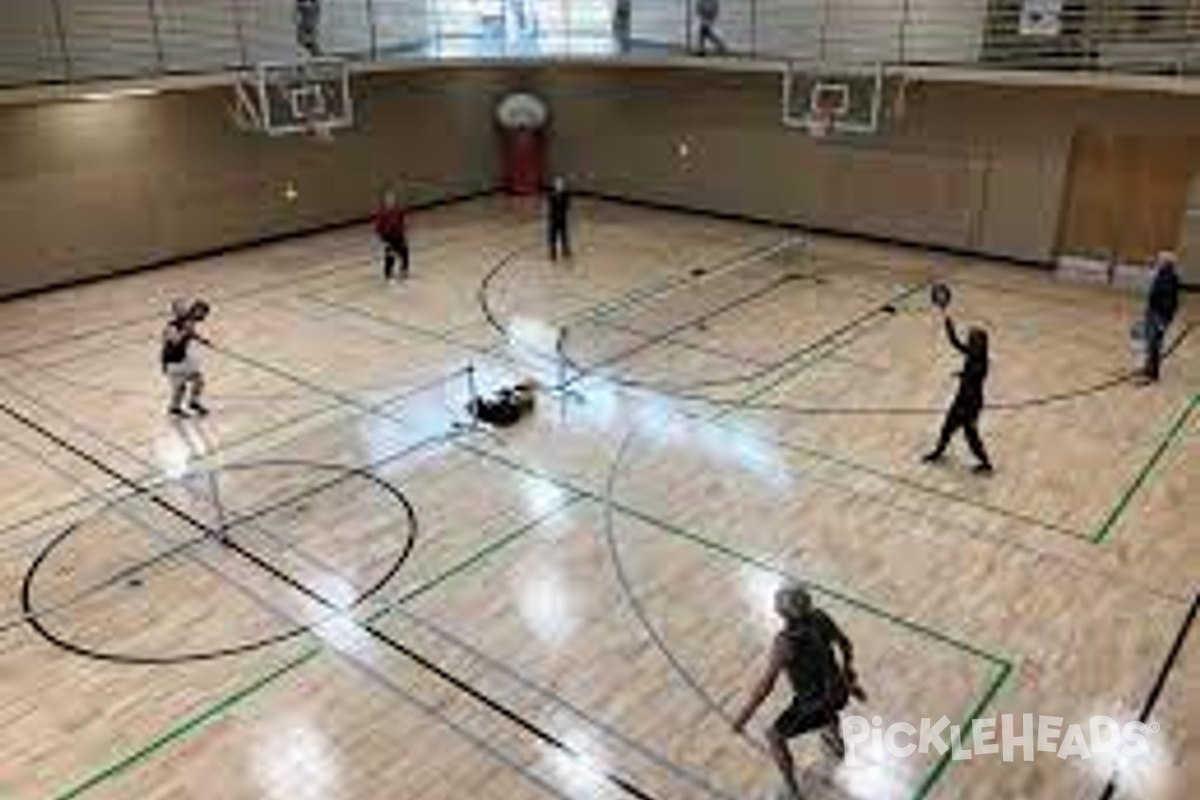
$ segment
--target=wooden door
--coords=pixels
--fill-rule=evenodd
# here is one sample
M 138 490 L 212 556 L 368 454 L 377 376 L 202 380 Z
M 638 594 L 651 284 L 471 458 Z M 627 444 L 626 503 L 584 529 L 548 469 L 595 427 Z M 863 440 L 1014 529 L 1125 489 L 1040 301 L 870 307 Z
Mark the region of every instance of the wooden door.
M 1159 250 L 1178 246 L 1190 183 L 1197 169 L 1200 140 L 1193 137 L 1140 136 L 1116 135 L 1081 129 L 1073 139 L 1070 170 L 1059 239 L 1059 253 L 1119 263 L 1146 262 Z

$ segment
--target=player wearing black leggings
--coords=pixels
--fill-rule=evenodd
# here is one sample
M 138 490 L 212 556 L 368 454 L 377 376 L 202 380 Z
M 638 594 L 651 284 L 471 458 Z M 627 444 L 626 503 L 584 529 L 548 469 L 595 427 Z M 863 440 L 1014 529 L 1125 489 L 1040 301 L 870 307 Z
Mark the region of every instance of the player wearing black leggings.
M 937 445 L 934 450 L 924 457 L 924 462 L 933 463 L 940 461 L 954 433 L 961 429 L 972 452 L 978 460 L 975 471 L 981 473 L 990 473 L 993 468 L 978 430 L 978 422 L 984 406 L 984 386 L 989 370 L 989 343 L 986 331 L 978 327 L 969 327 L 966 344 L 959 338 L 953 322 L 947 313 L 944 317 L 945 332 L 950 342 L 965 358 L 962 370 L 958 373 L 959 383 L 956 395 L 945 417 Z

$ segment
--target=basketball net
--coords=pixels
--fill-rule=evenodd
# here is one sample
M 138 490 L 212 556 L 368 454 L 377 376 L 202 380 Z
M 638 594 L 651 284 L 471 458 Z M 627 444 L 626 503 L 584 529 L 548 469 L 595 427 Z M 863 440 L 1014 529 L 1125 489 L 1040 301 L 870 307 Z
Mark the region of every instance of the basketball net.
M 309 118 L 305 124 L 307 135 L 319 144 L 334 144 L 336 139 L 333 125 L 326 121 L 315 118 Z
M 815 138 L 827 138 L 832 134 L 835 128 L 836 116 L 831 109 L 817 109 L 806 121 L 809 134 Z

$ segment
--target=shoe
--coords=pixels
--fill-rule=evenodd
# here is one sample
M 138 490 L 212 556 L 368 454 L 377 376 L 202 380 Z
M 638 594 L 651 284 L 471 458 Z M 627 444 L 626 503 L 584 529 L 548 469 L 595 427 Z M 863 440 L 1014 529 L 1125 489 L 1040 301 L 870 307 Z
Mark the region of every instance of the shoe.
M 841 736 L 830 731 L 825 730 L 820 733 L 822 743 L 831 754 L 839 760 L 844 760 L 846 752 L 844 741 Z
M 189 415 L 180 407 L 173 406 L 169 408 L 168 412 L 170 416 L 178 418 L 185 418 Z
M 190 405 L 191 410 L 198 416 L 205 416 L 209 414 L 209 410 L 205 406 L 198 402 L 193 401 Z
M 934 452 L 930 452 L 922 457 L 922 462 L 929 464 L 935 464 L 940 462 L 943 458 L 943 454 Z
M 988 475 L 994 472 L 993 466 L 989 463 L 980 463 L 973 468 L 973 472 L 980 475 Z

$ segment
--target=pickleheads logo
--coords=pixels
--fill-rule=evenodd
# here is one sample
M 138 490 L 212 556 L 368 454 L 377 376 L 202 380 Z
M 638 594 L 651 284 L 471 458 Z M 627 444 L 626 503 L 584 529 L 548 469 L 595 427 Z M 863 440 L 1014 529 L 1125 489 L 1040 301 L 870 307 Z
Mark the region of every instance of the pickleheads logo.
M 917 753 L 950 753 L 953 760 L 969 760 L 976 757 L 1000 755 L 1007 762 L 1016 760 L 1033 761 L 1036 753 L 1050 753 L 1063 760 L 1074 758 L 1086 760 L 1098 755 L 1118 754 L 1124 757 L 1138 757 L 1149 751 L 1145 733 L 1158 733 L 1159 725 L 1133 721 L 1122 724 L 1107 716 L 1092 717 L 1085 725 L 1072 724 L 1064 728 L 1062 717 L 1045 716 L 1021 715 L 1019 729 L 1014 723 L 1014 715 L 1008 714 L 997 718 L 973 719 L 965 743 L 962 726 L 953 724 L 944 716 L 937 721 L 923 719 L 919 728 L 906 722 L 895 723 L 884 729 L 882 717 L 851 716 L 843 719 L 841 729 L 846 748 L 846 763 L 852 767 L 863 763 L 857 754 L 859 747 L 877 752 L 881 749 L 893 757 L 906 758 Z

